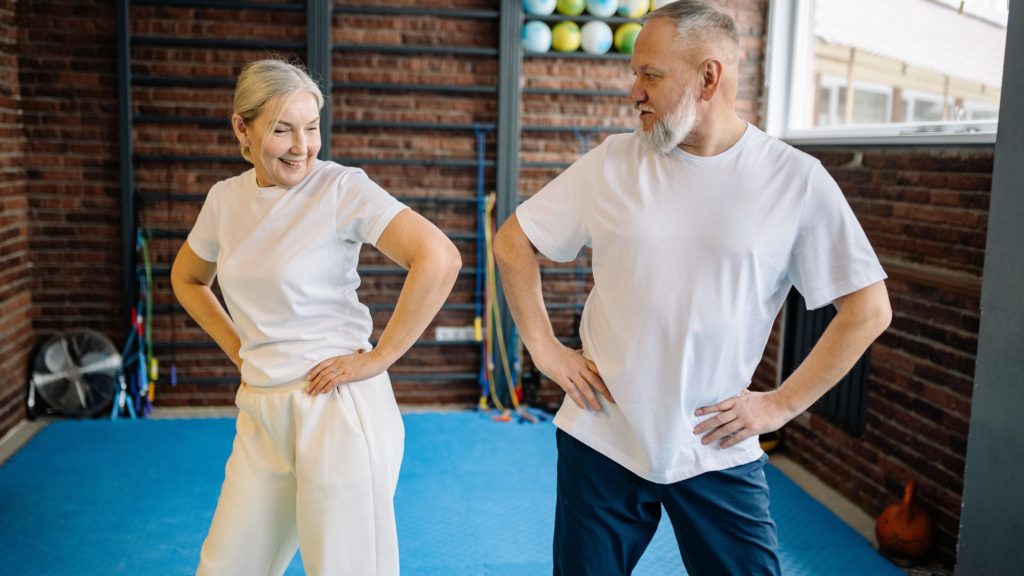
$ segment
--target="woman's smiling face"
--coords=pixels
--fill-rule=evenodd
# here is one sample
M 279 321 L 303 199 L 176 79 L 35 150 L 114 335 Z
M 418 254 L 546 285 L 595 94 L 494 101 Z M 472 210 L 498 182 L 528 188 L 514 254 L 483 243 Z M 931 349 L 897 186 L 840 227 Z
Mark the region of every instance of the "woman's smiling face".
M 320 117 L 318 101 L 312 93 L 303 91 L 277 97 L 267 102 L 253 121 L 247 126 L 237 114 L 233 119 L 236 132 L 243 144 L 248 143 L 256 172 L 257 184 L 262 187 L 275 186 L 291 188 L 303 180 L 315 164 L 316 157 L 322 145 L 320 129 Z

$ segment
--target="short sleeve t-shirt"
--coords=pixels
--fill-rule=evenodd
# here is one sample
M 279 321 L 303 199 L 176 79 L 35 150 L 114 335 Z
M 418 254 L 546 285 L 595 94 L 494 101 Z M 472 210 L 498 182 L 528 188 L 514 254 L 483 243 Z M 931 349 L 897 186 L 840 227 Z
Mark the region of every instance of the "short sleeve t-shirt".
M 228 309 L 241 339 L 242 379 L 252 386 L 273 386 L 302 378 L 315 364 L 326 358 L 370 348 L 372 321 L 368 308 L 358 301 L 356 291 L 360 283 L 356 268 L 362 243 L 375 244 L 389 222 L 406 207 L 369 179 L 362 170 L 319 160 L 304 180 L 292 188 L 258 187 L 254 169 L 213 185 L 187 241 L 201 259 L 216 263 L 218 280 Z
M 572 261 L 584 246 L 591 246 L 594 284 L 585 305 L 580 331 L 585 356 L 593 360 L 616 401 L 600 413 L 580 409 L 571 401 L 564 402 L 554 422 L 566 432 L 644 478 L 663 484 L 753 461 L 762 454 L 756 436 L 727 449 L 703 445 L 692 430 L 698 424 L 694 409 L 716 403 L 747 389 L 763 353 L 772 326 L 792 285 L 802 293 L 811 309 L 884 279 L 886 274 L 838 186 L 817 160 L 750 126 L 730 149 L 710 158 L 691 155 L 678 148 L 666 156 L 652 152 L 634 134 L 612 135 L 516 209 L 518 221 L 533 245 L 552 261 Z

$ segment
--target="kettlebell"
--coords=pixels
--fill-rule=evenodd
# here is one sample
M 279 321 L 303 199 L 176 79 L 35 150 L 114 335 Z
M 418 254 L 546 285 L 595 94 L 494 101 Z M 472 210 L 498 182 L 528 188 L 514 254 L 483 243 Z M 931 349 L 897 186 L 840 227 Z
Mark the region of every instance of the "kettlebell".
M 914 502 L 916 486 L 916 481 L 911 479 L 906 483 L 902 500 L 887 507 L 877 518 L 875 532 L 881 550 L 899 558 L 914 560 L 924 557 L 931 549 L 934 539 L 932 519 Z

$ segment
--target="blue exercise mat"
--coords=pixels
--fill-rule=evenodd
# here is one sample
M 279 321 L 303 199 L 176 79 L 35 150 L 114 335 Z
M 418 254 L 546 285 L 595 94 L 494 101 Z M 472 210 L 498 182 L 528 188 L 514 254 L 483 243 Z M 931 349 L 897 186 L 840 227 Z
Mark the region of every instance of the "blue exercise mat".
M 45 576 L 192 575 L 214 510 L 234 432 L 234 419 L 157 419 L 130 421 L 58 421 L 48 426 L 0 468 L 0 574 Z M 555 491 L 555 452 L 552 423 L 494 422 L 489 415 L 470 411 L 405 414 L 407 434 L 406 450 L 396 501 L 402 573 L 414 576 L 535 576 L 551 573 L 551 540 Z M 864 539 L 769 464 L 766 469 L 772 493 L 773 514 L 778 525 L 784 575 L 904 575 L 903 571 L 878 554 Z M 668 520 L 662 524 L 634 574 L 638 576 L 685 575 Z M 298 554 L 286 574 L 304 574 Z

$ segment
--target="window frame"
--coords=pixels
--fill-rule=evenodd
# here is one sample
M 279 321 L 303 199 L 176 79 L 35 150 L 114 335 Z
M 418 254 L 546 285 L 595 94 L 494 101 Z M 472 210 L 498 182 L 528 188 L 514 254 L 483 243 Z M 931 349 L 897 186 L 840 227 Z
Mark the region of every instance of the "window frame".
M 932 144 L 936 145 L 995 144 L 998 120 L 975 121 L 915 122 L 892 124 L 867 124 L 852 126 L 795 129 L 791 127 L 791 119 L 796 117 L 796 112 L 814 104 L 808 100 L 808 90 L 794 90 L 794 70 L 808 70 L 811 35 L 799 33 L 810 26 L 809 0 L 773 0 L 769 5 L 764 82 L 764 94 L 762 116 L 767 133 L 793 145 L 909 145 Z

